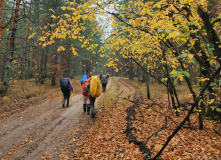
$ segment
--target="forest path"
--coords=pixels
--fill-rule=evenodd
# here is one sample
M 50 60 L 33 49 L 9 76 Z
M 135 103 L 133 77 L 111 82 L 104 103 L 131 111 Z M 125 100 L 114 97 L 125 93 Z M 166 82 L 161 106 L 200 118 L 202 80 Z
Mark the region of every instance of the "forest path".
M 91 116 L 83 112 L 83 105 L 82 94 L 71 97 L 70 106 L 65 108 L 62 107 L 61 101 L 53 101 L 43 106 L 30 110 L 19 115 L 11 118 L 0 124 L 0 159 L 10 159 L 17 160 L 21 159 L 30 160 L 37 160 L 46 158 L 47 156 L 53 159 L 62 159 L 60 156 L 66 145 L 68 145 L 72 139 L 69 133 L 78 128 L 82 127 L 82 123 L 86 125 L 92 121 Z M 96 99 L 96 103 L 97 102 L 102 95 Z M 108 90 L 110 83 L 110 81 L 107 86 Z

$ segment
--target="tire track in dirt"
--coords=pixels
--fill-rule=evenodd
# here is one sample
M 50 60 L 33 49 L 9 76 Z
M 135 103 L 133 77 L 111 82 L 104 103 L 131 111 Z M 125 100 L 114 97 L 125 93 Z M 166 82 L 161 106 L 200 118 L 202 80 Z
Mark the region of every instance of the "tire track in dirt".
M 24 115 L 26 116 L 21 116 L 25 114 L 21 114 L 18 116 L 13 118 L 9 121 L 7 121 L 7 126 L 4 127 L 6 128 L 1 128 L 0 138 L 6 134 L 11 132 L 19 127 L 23 125 L 25 125 L 27 130 L 31 129 L 30 126 L 32 124 L 29 124 L 34 122 L 30 121 L 29 122 L 30 118 L 31 117 L 37 121 L 42 121 L 43 118 L 46 121 L 55 119 L 56 115 L 59 115 L 60 112 L 62 112 L 62 108 L 54 106 L 50 107 L 51 106 L 46 106 L 45 109 L 39 108 L 36 109 L 34 113 L 33 112 L 29 112 Z M 38 127 L 41 128 L 41 126 Z M 16 122 L 18 123 L 13 123 Z M 35 123 L 37 123 L 36 121 Z M 36 125 L 35 127 L 37 127 Z M 37 117 L 39 118 L 36 118 Z
M 127 91 L 129 91 L 132 92 L 130 91 L 135 91 L 135 87 L 134 87 L 122 79 L 120 79 L 119 82 L 121 87 Z M 127 92 L 127 93 L 128 93 L 129 92 Z
M 134 92 L 133 104 L 129 107 L 126 110 L 127 115 L 126 120 L 127 120 L 126 129 L 125 133 L 126 135 L 129 139 L 129 143 L 133 143 L 137 145 L 142 153 L 145 154 L 146 154 L 150 151 L 149 150 L 146 146 L 145 142 L 140 141 L 134 136 L 132 131 L 135 130 L 136 130 L 133 126 L 133 122 L 136 117 L 136 113 L 135 109 L 139 106 L 143 98 L 142 97 L 141 93 L 132 85 L 128 83 L 122 79 L 120 79 L 118 84 L 122 90 L 125 90 L 125 93 L 130 94 L 128 93 Z M 126 88 L 128 89 L 125 89 Z
M 145 142 L 140 141 L 134 136 L 132 131 L 135 130 L 136 132 L 136 130 L 133 126 L 133 122 L 136 118 L 136 113 L 135 109 L 139 107 L 141 100 L 142 102 L 142 97 L 140 93 L 137 90 L 134 96 L 133 102 L 135 102 L 130 107 L 126 109 L 127 116 L 126 121 L 127 119 L 126 129 L 125 134 L 126 132 L 126 135 L 129 139 L 129 143 L 133 143 L 137 145 L 142 153 L 145 154 L 149 153 L 149 150 L 146 145 Z M 148 156 L 149 158 L 149 155 Z
M 135 87 L 134 87 L 126 82 L 126 81 L 123 80 L 125 79 L 117 78 L 119 77 L 112 79 L 116 84 L 117 86 L 117 90 L 120 94 L 122 98 L 123 97 L 125 98 L 129 96 L 129 94 L 132 94 L 130 93 L 135 92 Z

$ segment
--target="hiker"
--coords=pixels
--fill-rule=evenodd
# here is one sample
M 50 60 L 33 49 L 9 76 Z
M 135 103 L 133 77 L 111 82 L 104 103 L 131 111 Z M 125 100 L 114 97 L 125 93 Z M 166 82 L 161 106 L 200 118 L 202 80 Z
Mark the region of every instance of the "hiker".
M 87 79 L 91 77 L 91 74 L 87 74 Z
M 96 114 L 94 104 L 97 96 L 98 97 L 99 97 L 101 93 L 101 88 L 102 90 L 101 83 L 99 77 L 100 76 L 93 76 L 87 80 L 89 80 L 89 82 L 84 91 L 87 92 L 90 99 L 90 103 L 89 108 L 87 104 L 87 112 L 88 116 L 90 113 L 90 109 L 91 111 L 91 117 L 94 118 L 95 114 Z
M 102 75 L 100 75 L 100 81 L 102 79 Z
M 106 90 L 106 86 L 108 82 L 107 77 L 106 75 L 102 75 L 101 77 L 102 91 L 105 92 Z
M 80 82 L 82 86 L 82 84 L 86 79 L 89 79 L 86 77 L 88 77 L 85 73 L 82 77 Z
M 64 97 L 63 102 L 63 108 L 65 108 L 65 103 L 67 99 L 67 103 L 66 107 L 69 107 L 69 102 L 71 91 L 73 91 L 73 87 L 71 82 L 70 79 L 71 78 L 61 78 L 60 80 L 60 84 L 61 90 L 63 94 Z
M 106 73 L 107 78 L 107 82 L 109 79 L 109 72 Z
M 82 86 L 82 90 L 83 100 L 83 111 L 86 112 L 87 111 L 88 116 L 90 113 L 90 98 L 89 94 L 90 96 L 89 90 L 86 90 L 87 87 L 89 83 L 90 79 L 89 77 L 88 79 L 87 79 L 83 82 L 81 86 Z
M 88 78 L 90 79 L 86 79 L 88 80 L 84 82 L 86 83 L 83 83 L 82 88 L 83 90 L 83 86 L 84 84 L 85 86 L 84 89 L 84 91 L 83 91 L 85 94 L 85 96 L 86 94 L 88 99 L 86 99 L 87 101 L 87 113 L 89 116 L 90 112 L 90 107 L 91 109 L 90 104 L 92 104 L 93 105 L 95 101 L 95 98 L 91 97 L 90 94 L 90 84 L 91 78 Z M 88 106 L 88 102 L 89 100 L 89 104 Z M 88 84 L 86 85 L 85 84 Z

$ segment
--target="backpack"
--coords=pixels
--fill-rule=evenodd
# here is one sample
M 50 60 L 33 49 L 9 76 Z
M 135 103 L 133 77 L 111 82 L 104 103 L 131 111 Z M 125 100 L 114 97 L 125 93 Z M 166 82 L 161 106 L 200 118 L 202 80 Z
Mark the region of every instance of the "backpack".
M 88 94 L 87 90 L 86 92 L 85 90 L 87 86 L 89 83 L 89 79 L 86 79 L 82 84 L 82 94 L 85 96 L 89 95 Z
M 101 82 L 103 84 L 107 83 L 107 76 L 106 75 L 102 75 Z
M 81 82 L 80 80 L 81 84 L 87 79 L 87 75 L 85 73 L 82 77 Z
M 98 97 L 101 95 L 102 88 L 100 80 L 97 76 L 96 76 L 92 77 L 92 78 L 90 82 L 90 93 L 91 97 L 95 97 L 93 98 Z
M 62 93 L 67 92 L 71 90 L 70 79 L 68 78 L 64 78 L 60 79 L 60 83 L 61 91 L 64 92 Z

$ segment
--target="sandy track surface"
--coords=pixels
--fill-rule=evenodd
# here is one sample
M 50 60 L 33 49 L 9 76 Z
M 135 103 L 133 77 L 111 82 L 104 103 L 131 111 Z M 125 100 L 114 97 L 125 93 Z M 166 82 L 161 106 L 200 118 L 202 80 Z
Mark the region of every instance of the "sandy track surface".
M 70 141 L 71 137 L 68 136 L 68 132 L 75 130 L 80 126 L 79 121 L 86 124 L 91 121 L 91 116 L 83 112 L 83 105 L 82 94 L 75 96 L 71 98 L 70 102 L 70 106 L 65 108 L 62 107 L 61 101 L 52 101 L 46 105 L 30 110 L 12 118 L 7 120 L 0 124 L 0 160 L 5 158 L 16 160 L 37 160 L 42 159 L 42 156 L 46 155 L 50 155 L 50 159 L 63 159 L 59 156 L 63 149 Z M 108 88 L 110 83 L 109 82 L 107 88 Z M 96 98 L 96 103 L 98 100 Z
M 54 154 L 53 157 L 57 157 L 60 153 L 61 147 L 60 143 L 64 143 L 64 138 L 67 138 L 67 133 L 72 130 L 78 127 L 77 121 L 82 118 L 87 119 L 91 117 L 83 113 L 82 95 L 78 95 L 71 98 L 71 102 L 69 108 L 62 108 L 61 101 L 50 102 L 50 103 L 44 106 L 31 110 L 28 112 L 8 120 L 4 122 L 0 125 L 0 159 L 6 156 L 12 159 L 41 159 L 41 156 L 47 152 L 51 154 Z

